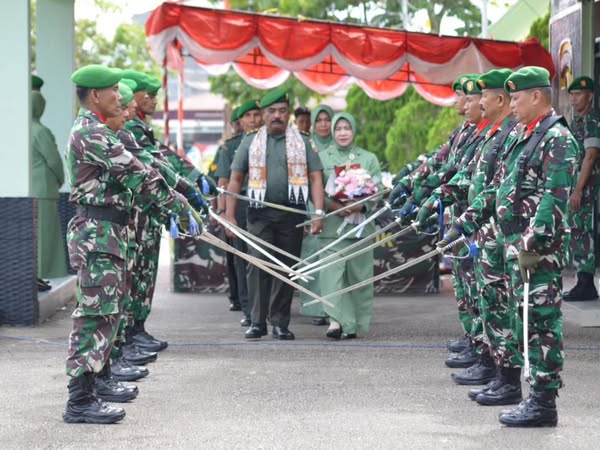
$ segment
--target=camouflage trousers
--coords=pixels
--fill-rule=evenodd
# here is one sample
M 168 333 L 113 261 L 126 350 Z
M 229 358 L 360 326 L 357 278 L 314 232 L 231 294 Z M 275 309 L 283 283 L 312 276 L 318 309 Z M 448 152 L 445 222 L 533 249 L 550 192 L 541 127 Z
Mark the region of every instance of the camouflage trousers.
M 594 233 L 594 206 L 598 192 L 598 186 L 588 186 L 584 188 L 582 200 L 580 208 L 576 211 L 570 213 L 570 221 L 572 237 L 571 242 L 571 251 L 574 267 L 577 272 L 584 272 L 594 274 L 596 265 L 595 256 Z
M 545 255 L 534 273 L 530 275 L 530 288 L 528 318 L 528 336 L 523 337 L 523 306 L 524 286 L 517 259 L 512 259 L 507 262 L 508 278 L 508 293 L 509 299 L 515 306 L 516 313 L 513 322 L 513 333 L 518 339 L 520 351 L 512 355 L 512 365 L 516 367 L 524 365 L 523 348 L 524 339 L 528 339 L 529 349 L 529 360 L 532 378 L 531 384 L 533 388 L 540 390 L 560 388 L 563 384 L 560 374 L 562 370 L 564 361 L 562 329 L 563 325 L 561 308 L 562 298 L 562 285 L 561 268 L 552 255 Z
M 134 320 L 144 321 L 149 316 L 157 277 L 159 252 L 162 227 L 151 224 L 147 224 L 141 228 L 138 225 L 138 236 L 137 241 L 138 245 L 135 257 L 131 293 L 131 310 Z
M 123 303 L 127 297 L 126 284 L 127 272 L 125 260 L 108 253 L 91 252 L 87 254 L 85 265 L 78 270 L 76 292 L 77 306 L 72 315 L 73 321 L 73 327 L 69 337 L 69 345 L 66 363 L 66 374 L 75 377 L 80 376 L 87 372 L 99 373 L 108 361 L 118 330 Z
M 467 303 L 467 295 L 464 282 L 463 274 L 460 261 L 454 258 L 453 262 L 452 281 L 457 304 L 459 320 L 465 333 L 470 335 L 472 328 L 472 319 L 468 312 Z
M 482 228 L 476 237 L 479 249 L 479 255 L 475 262 L 475 273 L 477 284 L 479 307 L 484 335 L 484 340 L 497 367 L 512 367 L 515 358 L 511 355 L 518 354 L 518 343 L 512 329 L 516 312 L 515 306 L 509 299 L 507 289 L 507 271 L 505 265 L 503 236 L 488 226 Z

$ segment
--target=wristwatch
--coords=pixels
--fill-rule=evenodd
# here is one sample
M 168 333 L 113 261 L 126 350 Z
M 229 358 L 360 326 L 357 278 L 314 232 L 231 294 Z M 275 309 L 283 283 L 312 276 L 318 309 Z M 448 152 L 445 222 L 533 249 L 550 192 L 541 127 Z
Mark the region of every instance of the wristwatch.
M 323 215 L 325 214 L 323 210 L 321 209 L 317 209 L 314 211 L 316 215 Z

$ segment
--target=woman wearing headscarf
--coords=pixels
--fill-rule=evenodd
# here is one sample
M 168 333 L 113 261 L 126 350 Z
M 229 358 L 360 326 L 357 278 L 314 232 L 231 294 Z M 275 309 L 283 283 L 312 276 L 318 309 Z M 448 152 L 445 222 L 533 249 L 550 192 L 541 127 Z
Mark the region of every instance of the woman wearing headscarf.
M 381 176 L 381 170 L 377 157 L 372 153 L 355 145 L 355 138 L 357 131 L 355 120 L 352 115 L 342 112 L 332 118 L 332 127 L 333 143 L 320 153 L 325 181 L 331 185 L 331 178 L 335 179 L 336 169 L 363 169 L 370 175 L 373 182 L 377 182 Z M 325 313 L 330 317 L 330 326 L 326 333 L 327 337 L 338 339 L 347 339 L 356 338 L 358 333 L 366 333 L 370 326 L 373 300 L 373 284 L 328 299 L 334 307 L 323 306 Z M 347 260 L 336 263 L 322 269 L 320 273 L 320 295 L 325 296 L 362 281 L 373 276 L 373 249 Z M 339 238 L 338 229 L 341 235 L 355 225 L 349 224 L 344 228 L 345 222 L 355 223 L 363 220 L 370 206 L 365 204 L 359 204 L 353 208 L 347 209 L 329 217 L 325 220 L 323 232 L 318 237 L 319 247 L 322 248 Z M 359 238 L 353 234 L 321 254 L 319 258 L 323 259 L 356 242 Z M 335 211 L 348 204 L 329 197 L 325 201 L 326 212 Z M 362 232 L 360 236 L 367 236 L 375 231 L 375 224 L 369 223 Z M 373 242 L 369 241 L 363 245 L 368 245 Z
M 319 105 L 311 111 L 311 137 L 317 151 L 320 152 L 330 145 L 333 141 L 331 129 L 331 120 L 334 114 L 333 109 L 327 105 Z M 304 306 L 304 304 L 314 299 L 301 292 L 300 297 L 301 303 L 300 310 L 300 314 L 304 316 L 313 317 L 312 323 L 318 326 L 327 324 L 327 319 L 321 303 Z M 301 258 L 305 259 L 317 251 L 319 245 L 315 235 L 309 233 L 304 236 L 302 245 Z M 302 284 L 309 290 L 318 295 L 320 290 L 319 281 L 319 273 L 310 274 L 314 279 Z M 312 204 L 309 204 L 309 210 L 314 211 Z

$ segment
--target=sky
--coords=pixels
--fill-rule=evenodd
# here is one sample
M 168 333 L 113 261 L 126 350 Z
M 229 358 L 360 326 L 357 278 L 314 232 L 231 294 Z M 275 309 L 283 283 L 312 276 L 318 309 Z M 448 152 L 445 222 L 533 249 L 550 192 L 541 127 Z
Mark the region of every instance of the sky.
M 118 2 L 121 6 L 121 12 L 102 15 L 97 19 L 97 26 L 99 31 L 109 37 L 113 34 L 118 24 L 129 21 L 133 15 L 145 12 L 154 9 L 161 4 L 165 0 L 122 0 Z M 488 18 L 493 22 L 499 19 L 502 15 L 516 0 L 488 0 Z M 94 0 L 76 0 L 75 5 L 75 15 L 76 19 L 83 18 L 95 18 L 97 13 Z M 418 14 L 412 22 L 409 31 L 427 31 L 425 21 L 425 16 Z M 460 22 L 452 19 L 445 19 L 442 23 L 442 34 L 452 35 L 455 27 L 459 26 Z M 205 0 L 191 0 L 183 2 L 188 5 L 215 7 Z M 474 4 L 481 5 L 484 0 L 471 0 Z

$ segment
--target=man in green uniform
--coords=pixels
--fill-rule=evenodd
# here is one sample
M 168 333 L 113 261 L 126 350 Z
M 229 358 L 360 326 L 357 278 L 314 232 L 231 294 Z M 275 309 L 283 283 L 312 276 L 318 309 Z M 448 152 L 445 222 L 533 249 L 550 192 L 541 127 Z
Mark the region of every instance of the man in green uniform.
M 511 108 L 516 118 L 524 127 L 514 144 L 505 149 L 495 183 L 491 184 L 477 197 L 444 237 L 445 242 L 452 242 L 463 233 L 471 234 L 485 224 L 491 215 L 495 215 L 497 227 L 500 231 L 506 266 L 508 299 L 515 311 L 512 333 L 518 337 L 521 350 L 524 340 L 528 341 L 531 391 L 528 398 L 520 403 L 517 408 L 500 413 L 500 422 L 509 426 L 556 426 L 558 419 L 555 400 L 557 391 L 562 385 L 561 373 L 564 360 L 562 337 L 561 289 L 562 285 L 561 271 L 566 266 L 569 241 L 567 217 L 568 198 L 572 186 L 578 147 L 564 120 L 554 114 L 551 104 L 552 91 L 547 70 L 536 66 L 522 68 L 506 79 L 505 87 L 511 96 Z M 523 336 L 523 308 L 528 308 L 528 336 Z M 512 367 L 521 367 L 524 363 L 522 355 L 515 353 Z M 524 304 L 524 283 L 529 283 L 530 292 L 528 304 Z
M 289 94 L 283 89 L 277 89 L 268 93 L 260 102 L 265 125 L 255 132 L 247 135 L 239 146 L 231 167 L 231 175 L 228 190 L 234 193 L 240 193 L 246 176 L 248 176 L 248 196 L 253 199 L 305 209 L 309 194 L 317 210 L 323 210 L 323 199 L 322 166 L 308 139 L 300 134 L 295 127 L 289 126 L 290 112 Z M 267 334 L 267 317 L 273 326 L 272 334 L 275 339 L 291 340 L 295 338 L 292 332 L 288 329 L 293 290 L 289 285 L 251 265 L 247 277 L 249 295 L 252 299 L 251 326 L 246 333 L 246 338 L 259 338 Z M 301 248 L 303 229 L 295 227 L 304 219 L 302 215 L 263 206 L 259 203 L 250 203 L 248 209 L 247 227 L 249 232 L 289 253 L 299 256 Z M 226 216 L 229 221 L 236 225 L 237 199 L 228 196 Z M 322 221 L 315 221 L 311 231 L 318 234 L 322 229 Z M 264 259 L 263 255 L 252 249 L 250 254 Z M 293 264 L 289 258 L 282 258 L 289 265 Z
M 574 115 L 570 127 L 579 145 L 580 150 L 578 160 L 576 184 L 570 198 L 571 221 L 572 233 L 571 248 L 574 266 L 577 274 L 577 283 L 569 292 L 565 293 L 564 299 L 568 301 L 579 301 L 594 300 L 598 298 L 598 293 L 595 285 L 594 276 L 596 266 L 594 238 L 594 206 L 597 200 L 600 171 L 598 165 L 598 154 L 600 150 L 600 114 L 592 107 L 594 88 L 593 79 L 584 76 L 575 79 L 568 88 L 570 102 L 573 108 Z
M 40 90 L 43 80 L 38 76 L 32 74 L 32 87 L 38 88 L 31 93 L 32 109 L 31 135 L 32 177 L 32 196 L 37 198 L 38 222 L 38 278 L 56 278 L 65 276 L 67 272 L 64 245 L 58 210 L 59 189 L 64 182 L 63 161 L 58 150 L 53 133 L 40 120 L 45 108 L 46 102 Z
M 122 71 L 97 65 L 81 67 L 71 77 L 76 86 L 81 108 L 72 130 L 67 151 L 67 167 L 72 187 L 70 201 L 78 206 L 75 217 L 70 221 L 67 239 L 71 266 L 78 271 L 77 306 L 73 314 L 73 328 L 70 334 L 66 370 L 71 379 L 69 383 L 69 397 L 63 417 L 66 422 L 113 423 L 125 417 L 125 410 L 107 405 L 96 397 L 94 386 L 95 375 L 104 370 L 114 342 L 120 318 L 120 307 L 126 295 L 126 262 L 128 258 L 128 224 L 134 200 L 147 207 L 165 208 L 177 215 L 191 209 L 183 197 L 173 196 L 163 180 L 152 178 L 140 163 L 124 148 L 115 135 L 104 123 L 106 118 L 121 115 L 120 97 L 117 84 L 122 76 Z
M 242 133 L 225 142 L 223 150 L 220 154 L 215 175 L 218 179 L 217 184 L 227 190 L 231 174 L 231 166 L 238 148 L 243 138 L 249 133 L 259 128 L 262 124 L 262 117 L 258 100 L 248 100 L 238 107 L 239 122 L 242 128 Z M 241 326 L 246 327 L 251 325 L 251 315 L 252 305 L 249 299 L 247 283 L 247 268 L 246 261 L 240 257 L 234 255 L 234 261 L 238 290 L 238 296 L 244 317 L 240 321 Z M 241 228 L 246 229 L 247 213 L 247 203 L 237 204 L 236 215 L 236 221 Z M 247 244 L 240 239 L 227 237 L 233 241 L 233 245 L 240 251 L 247 253 Z M 223 215 L 225 211 L 225 195 L 217 198 L 218 205 L 217 214 Z M 245 195 L 247 191 L 247 178 L 241 188 L 241 193 Z

